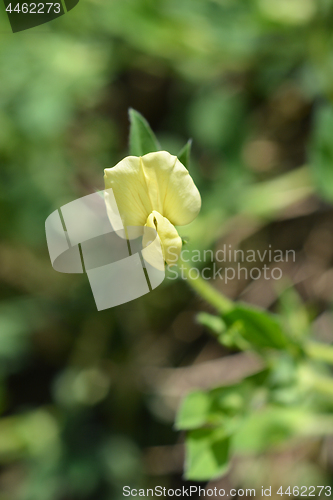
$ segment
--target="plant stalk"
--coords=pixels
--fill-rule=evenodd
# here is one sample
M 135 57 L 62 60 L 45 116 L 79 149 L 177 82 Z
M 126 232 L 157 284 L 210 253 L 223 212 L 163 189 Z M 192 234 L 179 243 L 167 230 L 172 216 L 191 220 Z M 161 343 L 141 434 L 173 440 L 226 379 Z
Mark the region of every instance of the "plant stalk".
M 233 309 L 234 305 L 232 301 L 224 295 L 217 291 L 208 281 L 203 279 L 200 275 L 195 277 L 191 276 L 191 269 L 184 261 L 180 260 L 179 264 L 184 272 L 185 279 L 192 288 L 194 290 L 207 302 L 217 310 L 221 315 Z

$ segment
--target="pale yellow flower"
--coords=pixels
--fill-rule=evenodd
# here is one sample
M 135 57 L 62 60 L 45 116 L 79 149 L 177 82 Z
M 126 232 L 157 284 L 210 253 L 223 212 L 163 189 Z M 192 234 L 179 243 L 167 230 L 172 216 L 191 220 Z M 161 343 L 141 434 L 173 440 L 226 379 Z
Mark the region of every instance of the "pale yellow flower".
M 174 264 L 178 259 L 182 245 L 182 241 L 174 225 L 186 225 L 193 221 L 200 211 L 201 205 L 200 194 L 186 168 L 176 157 L 164 151 L 147 154 L 141 157 L 130 156 L 125 158 L 112 168 L 105 169 L 105 189 L 112 188 L 118 208 L 124 226 L 147 226 L 156 229 L 162 248 L 164 260 L 168 264 Z M 112 219 L 111 209 L 108 216 Z

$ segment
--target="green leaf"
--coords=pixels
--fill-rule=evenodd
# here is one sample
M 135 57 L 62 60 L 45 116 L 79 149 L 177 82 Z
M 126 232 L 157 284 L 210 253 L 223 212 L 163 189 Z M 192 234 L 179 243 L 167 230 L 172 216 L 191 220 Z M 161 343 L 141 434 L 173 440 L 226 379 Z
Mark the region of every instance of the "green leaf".
M 236 322 L 229 328 L 223 332 L 219 335 L 218 340 L 221 344 L 231 349 L 236 348 L 240 350 L 246 351 L 251 349 L 251 344 L 247 341 L 245 339 L 242 335 L 242 322 Z
M 198 322 L 199 323 L 206 327 L 210 330 L 215 334 L 219 336 L 220 335 L 226 330 L 226 326 L 222 319 L 218 316 L 212 315 L 208 313 L 202 312 L 198 314 L 196 318 Z
M 131 108 L 129 110 L 130 128 L 129 149 L 130 155 L 137 156 L 142 156 L 148 153 L 153 152 L 159 151 L 161 149 L 159 144 L 146 119 L 138 112 Z
M 246 398 L 247 394 L 250 390 L 248 385 L 237 384 L 236 385 L 221 387 L 210 391 L 211 405 L 209 418 L 220 416 L 220 420 L 221 422 L 221 417 L 225 416 L 232 417 L 239 414 L 243 412 Z
M 318 108 L 316 113 L 312 139 L 311 138 L 309 153 L 310 166 L 320 192 L 322 193 L 323 197 L 331 201 L 333 200 L 333 144 L 332 140 L 333 132 L 333 105 L 328 102 L 327 103 Z
M 266 369 L 243 379 L 242 383 L 218 387 L 206 392 L 202 391 L 194 391 L 187 395 L 183 401 L 178 412 L 175 425 L 178 430 L 190 430 L 204 426 L 220 426 L 223 424 L 225 430 L 231 428 L 230 423 L 232 418 L 241 416 L 252 399 L 253 393 L 267 383 L 268 371 Z
M 279 446 L 289 440 L 294 436 L 300 435 L 305 432 L 309 424 L 309 417 L 304 408 L 282 408 L 273 406 L 268 407 L 261 411 L 250 414 L 245 420 L 233 437 L 233 449 L 239 453 L 259 453 Z
M 266 348 L 283 349 L 287 348 L 290 343 L 289 339 L 285 334 L 277 318 L 266 312 L 243 305 L 236 305 L 235 308 L 223 315 L 223 318 L 226 323 L 230 327 L 236 323 L 238 330 L 246 341 L 247 340 L 253 347 L 260 349 Z
M 185 146 L 184 146 L 178 154 L 177 156 L 180 162 L 189 170 L 190 162 L 190 156 L 192 144 L 192 139 L 189 139 Z
M 179 411 L 176 418 L 175 427 L 179 430 L 195 429 L 205 424 L 209 413 L 210 403 L 210 398 L 208 394 L 200 391 L 190 392 L 183 401 Z
M 221 476 L 227 472 L 229 464 L 229 458 L 230 438 L 220 429 L 200 429 L 189 432 L 186 441 L 185 477 L 189 480 L 205 481 L 213 479 Z

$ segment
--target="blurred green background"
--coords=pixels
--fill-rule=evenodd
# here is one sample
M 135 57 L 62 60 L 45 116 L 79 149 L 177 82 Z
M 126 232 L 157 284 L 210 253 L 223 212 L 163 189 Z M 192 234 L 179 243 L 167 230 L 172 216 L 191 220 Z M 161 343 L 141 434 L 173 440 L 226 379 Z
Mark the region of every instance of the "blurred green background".
M 189 137 L 193 138 L 191 173 L 202 195 L 203 205 L 199 218 L 179 233 L 189 239 L 189 249 L 217 249 L 229 244 L 236 248 L 296 250 L 296 261 L 284 266 L 282 282 L 239 280 L 215 285 L 227 295 L 275 311 L 283 290 L 291 286 L 311 318 L 313 334 L 320 340 L 332 343 L 333 241 L 333 0 L 81 0 L 77 7 L 63 17 L 27 32 L 12 34 L 3 5 L 0 9 L 0 460 L 0 500 L 110 500 L 122 498 L 122 485 L 152 487 L 156 484 L 173 488 L 188 484 L 183 478 L 184 436 L 172 427 L 180 398 L 192 388 L 208 388 L 232 381 L 256 370 L 256 360 L 219 345 L 196 320 L 197 311 L 213 311 L 184 282 L 167 280 L 149 295 L 110 310 L 97 312 L 86 276 L 60 274 L 51 269 L 43 226 L 47 216 L 60 206 L 103 187 L 103 171 L 126 156 L 129 127 L 127 109 L 132 106 L 146 117 L 165 149 L 176 155 Z M 333 464 L 333 440 L 309 438 L 265 455 L 256 451 L 246 458 L 235 460 L 221 487 L 247 487 L 330 484 Z M 291 296 L 283 301 L 288 312 L 298 310 Z

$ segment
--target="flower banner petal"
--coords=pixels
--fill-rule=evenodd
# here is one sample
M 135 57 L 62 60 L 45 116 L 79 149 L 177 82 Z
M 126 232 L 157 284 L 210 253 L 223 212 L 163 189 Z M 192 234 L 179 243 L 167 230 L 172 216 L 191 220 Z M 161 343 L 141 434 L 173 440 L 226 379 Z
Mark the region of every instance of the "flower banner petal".
M 141 157 L 142 168 L 145 176 L 152 208 L 168 219 L 174 225 L 185 225 L 191 222 L 199 213 L 201 206 L 201 198 L 199 192 L 187 170 L 176 157 L 164 151 L 154 153 L 150 153 Z

